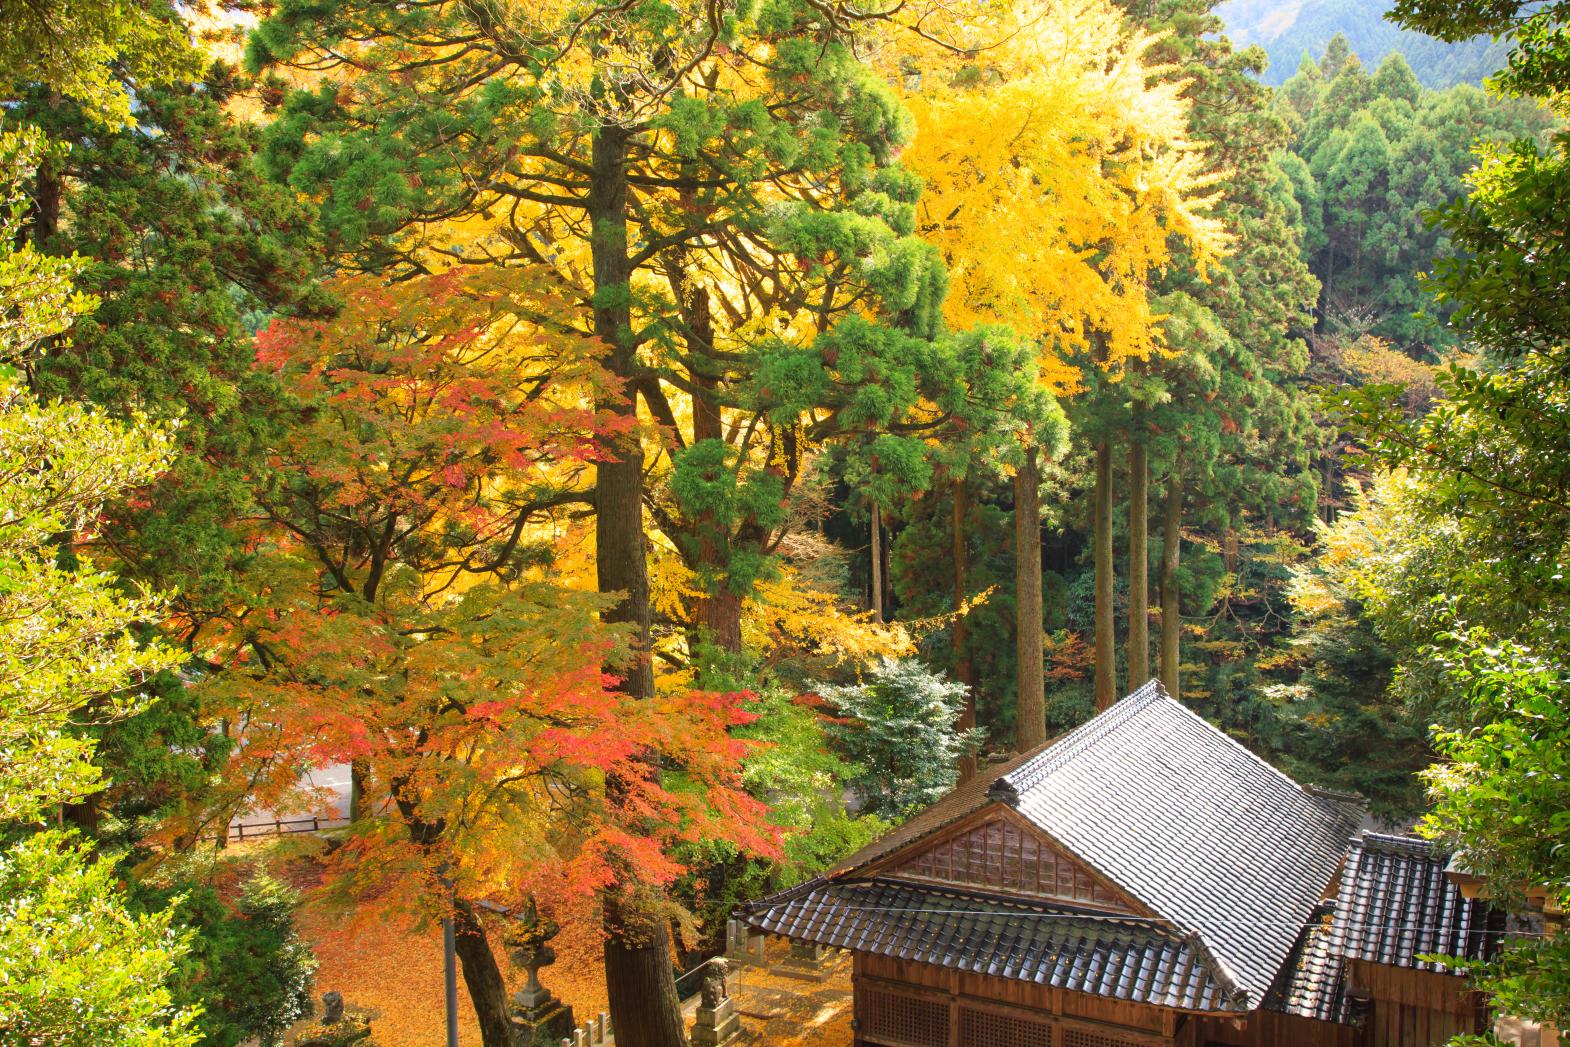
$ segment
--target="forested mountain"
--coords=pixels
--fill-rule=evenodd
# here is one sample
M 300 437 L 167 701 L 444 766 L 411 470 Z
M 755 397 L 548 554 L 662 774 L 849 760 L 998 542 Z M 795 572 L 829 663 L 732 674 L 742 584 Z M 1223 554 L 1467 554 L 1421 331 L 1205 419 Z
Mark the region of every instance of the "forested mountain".
M 1372 68 L 1392 52 L 1403 54 L 1424 86 L 1439 89 L 1462 83 L 1477 84 L 1503 66 L 1507 45 L 1495 43 L 1485 37 L 1451 44 L 1398 26 L 1384 17 L 1394 7 L 1394 0 L 1226 0 L 1216 6 L 1216 14 L 1225 21 L 1226 31 L 1237 46 L 1260 45 L 1269 55 L 1269 66 L 1264 75 L 1267 84 L 1280 85 L 1297 70 L 1305 55 L 1318 56 L 1337 33 L 1343 35 Z

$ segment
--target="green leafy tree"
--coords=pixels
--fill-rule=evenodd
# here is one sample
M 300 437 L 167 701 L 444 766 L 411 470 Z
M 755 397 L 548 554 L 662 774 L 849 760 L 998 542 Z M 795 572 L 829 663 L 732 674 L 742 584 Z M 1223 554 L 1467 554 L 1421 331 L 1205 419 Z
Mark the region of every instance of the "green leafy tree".
M 64 1047 L 183 1047 L 200 1042 L 193 1011 L 178 1009 L 168 983 L 189 946 L 189 935 L 175 930 L 172 910 L 157 914 L 130 914 L 113 862 L 93 860 L 90 847 L 68 834 L 50 831 L 30 835 L 0 851 L 0 1041 L 18 1044 L 58 1044 Z
M 825 688 L 821 694 L 839 714 L 830 731 L 835 744 L 859 769 L 849 782 L 862 798 L 864 810 L 879 817 L 897 821 L 937 800 L 957 782 L 957 761 L 978 741 L 978 732 L 956 729 L 964 706 L 964 685 L 948 680 L 914 659 L 886 660 L 868 670 L 866 682 Z
M 158 613 L 162 602 L 154 593 L 124 594 L 107 574 L 60 545 L 60 534 L 83 535 L 108 500 L 145 483 L 167 465 L 172 434 L 140 419 L 123 425 L 77 405 L 39 403 L 17 384 L 17 367 L 40 338 L 61 336 L 96 303 L 69 290 L 79 261 L 41 259 L 17 232 L 26 207 L 22 186 L 46 151 L 40 135 L 30 132 L 0 135 L 0 352 L 0 606 L 0 816 L 0 1038 L 17 1043 L 180 1045 L 194 1042 L 190 1012 L 176 1010 L 166 983 L 186 945 L 166 914 L 129 914 L 112 863 L 91 861 L 88 845 L 60 832 L 35 830 L 51 813 L 101 787 L 92 741 L 70 730 L 77 723 L 128 716 L 142 704 L 132 684 L 177 663 L 173 650 L 138 638 L 138 623 Z
M 1422 419 L 1409 418 L 1393 389 L 1378 388 L 1340 397 L 1341 408 L 1376 459 L 1407 465 L 1417 482 L 1413 501 L 1424 520 L 1449 530 L 1462 557 L 1443 577 L 1439 621 L 1413 616 L 1426 644 L 1418 660 L 1450 693 L 1438 743 L 1444 760 L 1429 775 L 1435 806 L 1426 828 L 1465 849 L 1467 862 L 1484 874 L 1495 897 L 1512 899 L 1537 890 L 1559 907 L 1570 903 L 1565 849 L 1560 845 L 1570 798 L 1565 771 L 1567 681 L 1570 537 L 1570 454 L 1570 308 L 1558 292 L 1570 278 L 1570 238 L 1564 237 L 1563 218 L 1570 200 L 1570 140 L 1561 134 L 1546 144 L 1528 139 L 1486 151 L 1466 197 L 1439 216 L 1458 253 L 1436 267 L 1432 287 L 1480 352 L 1476 367 L 1451 366 L 1439 377 L 1443 399 Z M 1452 40 L 1488 31 L 1517 33 L 1509 68 L 1496 82 L 1507 90 L 1531 94 L 1562 108 L 1570 85 L 1569 4 L 1404 1 L 1396 9 L 1404 23 Z M 1570 941 L 1563 937 L 1507 948 L 1502 958 L 1477 970 L 1480 986 L 1523 1017 L 1563 1023 L 1570 994 Z
M 82 104 L 99 125 L 113 126 L 130 122 L 131 95 L 119 73 L 144 87 L 195 72 L 196 54 L 190 45 L 188 28 L 172 4 L 159 0 L 138 0 L 128 3 L 115 0 L 31 0 L 9 6 L 0 25 L 0 95 L 12 98 L 31 84 L 45 84 L 50 91 Z

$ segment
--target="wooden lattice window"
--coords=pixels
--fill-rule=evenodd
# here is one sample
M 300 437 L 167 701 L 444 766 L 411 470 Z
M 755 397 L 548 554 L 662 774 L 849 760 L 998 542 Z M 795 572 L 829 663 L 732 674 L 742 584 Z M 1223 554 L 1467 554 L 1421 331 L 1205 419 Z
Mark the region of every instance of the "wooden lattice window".
M 1029 895 L 1089 902 L 1101 907 L 1127 909 L 1123 900 L 1097 880 L 1083 864 L 1064 854 L 1012 821 L 993 820 L 935 843 L 904 861 L 896 870 L 899 875 L 1000 890 Z
M 875 989 L 869 989 L 858 993 L 862 1003 L 860 1019 L 864 1038 L 892 1047 L 949 1047 L 950 1005 L 944 1002 L 921 999 Z
M 1061 1047 L 1139 1047 L 1131 1041 L 1116 1037 L 1079 1030 L 1063 1029 L 1061 1039 Z
M 1053 1027 L 1050 1023 L 1017 1016 L 962 1008 L 960 1016 L 960 1047 L 1054 1047 Z

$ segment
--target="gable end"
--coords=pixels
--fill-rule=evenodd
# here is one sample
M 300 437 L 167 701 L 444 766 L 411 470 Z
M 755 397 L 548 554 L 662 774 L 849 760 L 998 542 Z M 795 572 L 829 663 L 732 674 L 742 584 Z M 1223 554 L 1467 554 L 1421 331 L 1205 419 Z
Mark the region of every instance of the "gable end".
M 1041 899 L 1048 899 L 1121 913 L 1149 915 L 1149 910 L 1010 809 L 994 804 L 933 838 L 889 856 L 865 874 Z

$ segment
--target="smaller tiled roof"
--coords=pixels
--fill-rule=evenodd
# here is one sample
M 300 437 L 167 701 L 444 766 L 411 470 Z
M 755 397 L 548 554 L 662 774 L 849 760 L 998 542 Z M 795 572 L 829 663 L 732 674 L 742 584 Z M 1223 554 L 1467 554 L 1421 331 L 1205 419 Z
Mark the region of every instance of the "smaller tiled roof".
M 1343 965 L 1341 959 L 1333 950 L 1334 907 L 1327 905 L 1317 910 L 1304 930 L 1292 959 L 1265 1000 L 1265 1009 L 1323 1021 L 1335 1022 L 1344 1020 L 1344 992 Z
M 1468 901 L 1445 875 L 1450 856 L 1426 840 L 1370 833 L 1356 840 L 1349 851 L 1337 906 L 1333 948 L 1347 958 L 1422 970 L 1446 970 L 1443 966 L 1418 959 L 1425 954 L 1455 955 L 1474 960 L 1492 955 L 1503 929 L 1491 923 L 1491 911 L 1483 901 Z
M 1215 961 L 1195 935 L 1185 935 L 1163 921 L 1095 913 L 1069 906 L 1024 901 L 886 879 L 827 881 L 820 878 L 746 908 L 742 917 L 756 929 L 802 941 L 1121 999 L 1202 1012 L 1245 1010 L 1236 989 L 1217 974 Z

